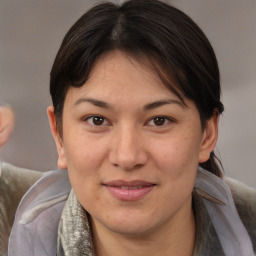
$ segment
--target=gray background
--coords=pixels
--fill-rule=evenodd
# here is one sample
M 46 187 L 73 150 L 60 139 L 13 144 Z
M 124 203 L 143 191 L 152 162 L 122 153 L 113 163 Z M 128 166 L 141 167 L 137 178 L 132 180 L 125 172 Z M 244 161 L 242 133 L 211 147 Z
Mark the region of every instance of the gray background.
M 55 168 L 57 156 L 54 143 L 51 137 L 46 114 L 46 107 L 51 103 L 48 90 L 49 78 L 49 72 L 55 55 L 63 37 L 69 28 L 85 11 L 89 7 L 99 1 L 37 0 L 0 0 L 0 100 L 10 103 L 16 112 L 16 126 L 13 136 L 0 154 L 2 159 L 16 165 L 44 171 Z M 256 187 L 256 170 L 254 163 L 256 156 L 256 135 L 255 131 L 256 121 L 256 103 L 255 99 L 256 91 L 256 24 L 255 20 L 256 14 L 256 0 L 176 0 L 171 2 L 191 16 L 202 28 L 212 43 L 218 58 L 221 72 L 223 92 L 223 101 L 225 105 L 225 112 L 220 121 L 220 133 L 217 148 L 221 156 L 226 174 Z

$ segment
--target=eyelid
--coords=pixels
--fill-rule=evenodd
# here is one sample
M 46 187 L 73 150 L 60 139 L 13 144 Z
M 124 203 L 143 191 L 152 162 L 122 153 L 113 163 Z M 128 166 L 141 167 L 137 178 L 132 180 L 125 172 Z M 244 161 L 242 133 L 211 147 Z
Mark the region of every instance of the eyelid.
M 175 121 L 175 119 L 171 117 L 162 115 L 158 115 L 154 116 L 147 120 L 145 124 L 153 127 L 160 127 L 158 128 L 164 127 L 170 123 L 176 122 Z M 156 118 L 163 118 L 167 121 L 169 122 L 166 124 L 164 124 L 160 126 L 154 125 L 152 125 L 148 124 Z
M 85 121 L 90 125 L 94 127 L 99 127 L 99 128 L 104 126 L 108 126 L 111 125 L 111 124 L 108 119 L 101 115 L 95 114 L 90 114 L 92 115 L 88 115 L 84 117 L 83 116 L 83 121 Z M 98 117 L 104 119 L 104 122 L 107 122 L 107 124 L 97 125 L 89 123 L 88 119 L 89 120 L 93 118 L 95 117 Z

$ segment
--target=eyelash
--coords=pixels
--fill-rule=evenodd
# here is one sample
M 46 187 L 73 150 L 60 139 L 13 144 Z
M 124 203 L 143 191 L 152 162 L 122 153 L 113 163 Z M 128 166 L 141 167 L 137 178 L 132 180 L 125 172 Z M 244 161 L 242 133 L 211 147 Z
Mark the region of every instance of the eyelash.
M 145 123 L 149 124 L 151 126 L 159 127 L 163 127 L 167 125 L 169 123 L 171 123 L 175 121 L 172 118 L 164 116 L 156 116 L 151 118 L 150 119 L 150 120 Z M 155 123 L 151 125 L 150 123 L 153 122 L 157 122 L 155 121 L 160 121 L 160 125 L 156 125 L 156 123 Z M 161 123 L 161 121 L 164 121 L 164 123 Z
M 104 122 L 108 122 L 107 126 L 108 124 L 109 126 L 109 123 L 105 117 L 98 115 L 89 115 L 91 116 L 86 116 L 83 120 L 89 123 L 89 125 L 97 127 L 102 127 L 104 124 Z M 90 123 L 90 119 L 92 122 L 95 121 L 99 121 L 99 122 L 103 121 L 103 123 L 101 124 Z M 96 120 L 93 120 L 94 119 Z
M 109 121 L 104 117 L 99 115 L 89 115 L 91 116 L 86 116 L 83 120 L 89 123 L 89 125 L 96 127 L 101 127 L 107 125 L 111 125 Z M 148 124 L 149 126 L 162 127 L 166 126 L 168 123 L 172 123 L 176 121 L 172 119 L 172 118 L 164 116 L 155 116 L 151 118 L 144 124 Z M 157 125 L 155 122 L 159 122 L 157 121 L 160 121 L 160 125 Z M 95 124 L 94 121 L 99 122 L 98 124 Z M 152 122 L 153 122 L 155 123 L 153 124 L 149 124 Z

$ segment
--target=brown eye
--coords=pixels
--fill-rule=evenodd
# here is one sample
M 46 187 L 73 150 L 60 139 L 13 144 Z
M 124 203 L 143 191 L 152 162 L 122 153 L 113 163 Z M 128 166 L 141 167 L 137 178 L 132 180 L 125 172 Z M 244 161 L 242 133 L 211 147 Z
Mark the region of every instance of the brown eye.
M 107 122 L 105 118 L 101 116 L 90 116 L 86 118 L 85 121 L 87 121 L 90 125 L 97 126 L 102 126 L 107 124 Z
M 93 124 L 99 126 L 103 124 L 104 122 L 104 118 L 95 116 L 95 117 L 92 118 L 92 120 Z
M 157 126 L 161 126 L 165 124 L 166 120 L 166 118 L 164 117 L 155 117 L 153 120 L 154 124 Z
M 153 117 L 148 123 L 149 126 L 154 126 L 159 127 L 167 125 L 171 122 L 173 122 L 173 120 L 168 117 L 162 116 L 155 116 L 157 117 Z

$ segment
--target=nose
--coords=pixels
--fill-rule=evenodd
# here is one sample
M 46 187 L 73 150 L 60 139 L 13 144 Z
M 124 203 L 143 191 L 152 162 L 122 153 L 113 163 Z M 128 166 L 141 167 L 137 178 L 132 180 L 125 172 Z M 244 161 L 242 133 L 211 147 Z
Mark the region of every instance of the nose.
M 140 133 L 136 128 L 128 127 L 126 126 L 117 130 L 113 135 L 111 146 L 111 150 L 109 156 L 109 161 L 115 166 L 120 168 L 124 170 L 133 170 L 141 167 L 145 165 L 148 160 L 148 158 L 145 146 L 143 142 L 143 139 Z

